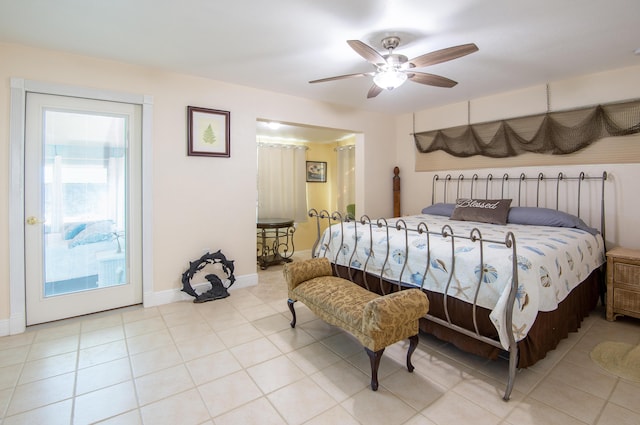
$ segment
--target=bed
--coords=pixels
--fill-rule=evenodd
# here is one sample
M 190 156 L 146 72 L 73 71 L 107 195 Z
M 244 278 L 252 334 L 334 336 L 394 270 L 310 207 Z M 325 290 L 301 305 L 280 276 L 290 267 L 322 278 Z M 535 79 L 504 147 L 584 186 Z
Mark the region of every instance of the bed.
M 108 286 L 123 283 L 125 268 L 124 233 L 116 230 L 113 220 L 96 220 L 65 223 L 59 231 L 52 231 L 48 229 L 45 233 L 47 253 L 45 257 L 45 292 L 47 296 L 54 295 L 64 292 Z
M 338 212 L 310 210 L 309 215 L 317 220 L 318 238 L 313 248 L 313 257 L 327 256 L 334 265 L 334 273 L 381 294 L 418 286 L 428 294 L 431 311 L 420 323 L 421 329 L 466 351 L 492 358 L 506 352 L 509 356 L 509 375 L 503 399 L 508 400 L 514 384 L 516 369 L 532 366 L 572 331 L 576 331 L 582 319 L 595 307 L 603 289 L 602 268 L 605 263 L 604 214 L 604 183 L 608 175 L 588 176 L 584 173 L 574 177 L 561 173 L 553 177 L 520 175 L 514 178 L 506 174 L 501 178 L 459 175 L 457 179 L 435 175 L 433 179 L 431 204 L 418 215 L 371 220 L 366 214 L 355 221 Z M 598 221 L 592 212 L 599 210 L 599 225 L 591 227 L 580 216 L 585 210 L 585 203 L 597 205 L 587 210 L 590 221 Z

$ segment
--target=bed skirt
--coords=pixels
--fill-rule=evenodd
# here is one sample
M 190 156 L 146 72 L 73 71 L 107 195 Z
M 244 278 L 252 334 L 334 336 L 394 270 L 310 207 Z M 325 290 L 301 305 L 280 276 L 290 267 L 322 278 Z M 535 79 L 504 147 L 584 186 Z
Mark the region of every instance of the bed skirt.
M 600 269 L 596 269 L 561 302 L 556 310 L 548 312 L 539 312 L 535 322 L 525 338 L 518 342 L 519 355 L 517 368 L 527 368 L 545 357 L 546 353 L 556 348 L 559 342 L 568 336 L 569 332 L 577 332 L 583 319 L 596 307 L 602 286 L 602 273 Z M 455 331 L 427 319 L 420 319 L 420 330 L 449 343 L 466 352 L 492 359 L 496 359 L 503 350 Z M 333 274 L 348 279 L 377 293 L 389 293 L 397 285 L 379 281 L 379 277 L 368 275 L 365 283 L 362 272 L 351 269 L 351 275 L 346 267 L 338 265 L 338 272 Z M 448 310 L 452 323 L 473 331 L 472 305 L 452 297 L 448 297 Z M 489 318 L 489 310 L 481 307 L 477 307 L 477 322 L 479 331 L 482 335 L 498 340 L 497 332 Z M 429 314 L 446 320 L 444 311 L 442 294 L 426 291 L 430 303 Z

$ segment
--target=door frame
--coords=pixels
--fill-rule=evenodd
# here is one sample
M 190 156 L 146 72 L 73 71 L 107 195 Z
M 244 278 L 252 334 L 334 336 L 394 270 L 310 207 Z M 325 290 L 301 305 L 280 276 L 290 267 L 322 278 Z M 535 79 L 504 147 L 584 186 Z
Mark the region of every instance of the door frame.
M 147 307 L 155 305 L 153 301 L 152 234 L 152 142 L 151 138 L 153 107 L 153 96 L 133 94 L 42 82 L 11 77 L 10 86 L 11 93 L 10 106 L 10 139 L 9 154 L 10 158 L 9 193 L 9 268 L 10 304 L 9 335 L 25 332 L 26 325 L 25 235 L 24 182 L 26 93 L 30 92 L 136 104 L 141 105 L 142 111 L 142 268 L 142 293 L 143 305 Z

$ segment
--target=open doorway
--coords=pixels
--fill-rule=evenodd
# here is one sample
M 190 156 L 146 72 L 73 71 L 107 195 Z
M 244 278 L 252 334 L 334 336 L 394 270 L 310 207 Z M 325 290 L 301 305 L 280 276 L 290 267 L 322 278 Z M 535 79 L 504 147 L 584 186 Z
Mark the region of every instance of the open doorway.
M 267 151 L 280 149 L 289 151 L 296 150 L 300 159 L 305 162 L 302 174 L 298 173 L 292 178 L 300 185 L 305 198 L 304 207 L 304 216 L 295 220 L 295 235 L 294 242 L 296 251 L 311 249 L 316 237 L 316 225 L 307 221 L 306 211 L 310 208 L 331 211 L 339 210 L 346 213 L 348 204 L 355 204 L 355 144 L 356 136 L 353 131 L 320 127 L 294 123 L 279 122 L 263 119 L 257 119 L 258 170 L 257 217 L 259 218 L 269 214 L 265 205 L 266 190 L 263 185 L 266 172 L 270 174 L 282 168 L 278 158 L 272 161 L 266 159 Z M 315 167 L 320 167 L 321 175 L 308 176 L 307 166 Z M 291 181 L 287 180 L 286 186 L 291 186 Z M 352 161 L 344 160 L 346 156 L 350 157 Z M 272 183 L 269 190 L 277 185 Z M 288 156 L 295 156 L 288 152 Z

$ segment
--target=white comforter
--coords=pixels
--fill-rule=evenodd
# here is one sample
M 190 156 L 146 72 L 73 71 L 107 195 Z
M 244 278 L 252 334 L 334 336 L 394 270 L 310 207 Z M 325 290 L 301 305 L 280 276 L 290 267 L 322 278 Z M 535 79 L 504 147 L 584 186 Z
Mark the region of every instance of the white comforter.
M 512 330 L 516 341 L 523 339 L 534 322 L 538 311 L 552 311 L 581 282 L 605 261 L 604 244 L 600 234 L 592 235 L 579 229 L 508 224 L 504 226 L 471 222 L 454 221 L 445 216 L 423 215 L 402 217 L 409 229 L 417 229 L 420 222 L 426 223 L 430 232 L 440 233 L 444 225 L 449 225 L 453 230 L 454 235 L 469 236 L 473 228 L 479 229 L 484 240 L 504 241 L 507 231 L 514 232 L 516 239 L 519 286 L 514 307 Z M 512 250 L 501 243 L 484 243 L 484 274 L 480 268 L 480 244 L 466 239 L 455 239 L 456 261 L 448 295 L 472 303 L 481 274 L 483 279 L 476 304 L 491 310 L 490 318 L 497 330 L 503 347 L 508 350 L 508 336 L 504 325 L 507 299 L 512 279 Z M 390 253 L 383 275 L 388 280 L 397 281 L 402 271 L 402 283 L 420 286 L 425 269 L 428 245 L 431 254 L 429 270 L 424 285 L 425 289 L 443 293 L 452 269 L 451 250 L 451 239 L 435 235 L 428 236 L 408 231 L 409 259 L 403 273 L 402 268 L 405 262 L 405 233 L 392 227 L 389 231 Z M 352 268 L 363 270 L 366 262 L 366 271 L 379 275 L 387 253 L 386 228 L 379 228 L 373 223 L 373 247 L 370 253 L 369 228 L 359 223 L 344 223 L 345 236 L 341 247 L 340 224 L 336 224 L 325 231 L 317 249 L 318 256 L 325 256 L 341 265 L 347 265 L 350 260 Z M 357 252 L 352 256 L 355 244 L 354 229 L 357 225 Z M 397 219 L 389 219 L 388 223 L 393 226 Z M 329 242 L 329 229 L 332 235 Z

